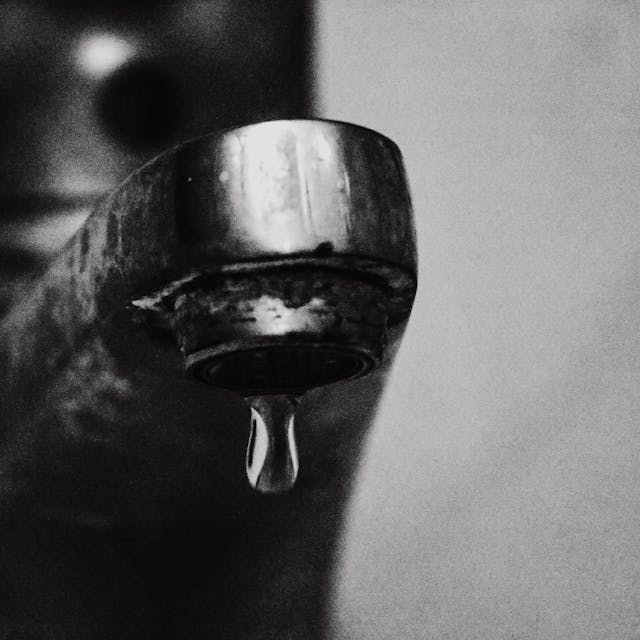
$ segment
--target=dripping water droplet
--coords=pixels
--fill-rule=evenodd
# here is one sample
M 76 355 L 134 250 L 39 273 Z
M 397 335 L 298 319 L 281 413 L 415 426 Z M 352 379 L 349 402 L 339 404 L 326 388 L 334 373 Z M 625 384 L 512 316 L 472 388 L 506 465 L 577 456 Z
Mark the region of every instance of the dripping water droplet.
M 283 395 L 264 395 L 245 398 L 251 407 L 251 428 L 246 459 L 246 473 L 252 487 L 261 493 L 282 493 L 292 488 L 297 476 L 299 464 L 294 429 L 294 414 L 298 403 L 294 397 Z

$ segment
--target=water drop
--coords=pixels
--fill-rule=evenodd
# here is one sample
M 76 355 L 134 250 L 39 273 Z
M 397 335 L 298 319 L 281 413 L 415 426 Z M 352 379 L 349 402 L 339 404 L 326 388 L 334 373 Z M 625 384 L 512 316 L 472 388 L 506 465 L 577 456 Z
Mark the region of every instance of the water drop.
M 294 430 L 294 414 L 298 403 L 294 397 L 283 395 L 264 395 L 245 398 L 251 408 L 251 428 L 246 459 L 246 473 L 252 487 L 261 493 L 282 493 L 292 488 L 296 479 L 299 465 Z

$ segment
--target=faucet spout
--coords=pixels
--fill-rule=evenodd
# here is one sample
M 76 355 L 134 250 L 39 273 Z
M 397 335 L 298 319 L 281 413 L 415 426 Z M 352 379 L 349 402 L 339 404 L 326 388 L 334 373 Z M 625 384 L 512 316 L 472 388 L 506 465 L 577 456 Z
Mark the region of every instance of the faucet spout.
M 379 134 L 357 126 L 327 121 L 298 120 L 265 122 L 207 136 L 174 149 L 143 167 L 102 203 L 64 250 L 30 297 L 4 319 L 0 345 L 7 365 L 1 373 L 6 411 L 17 396 L 14 390 L 30 378 L 30 385 L 47 387 L 49 373 L 61 368 L 91 335 L 127 381 L 118 388 L 134 388 L 134 380 L 156 380 L 155 387 L 190 383 L 196 387 L 200 383 L 250 399 L 253 418 L 246 470 L 251 486 L 264 493 L 291 489 L 298 473 L 291 398 L 324 386 L 344 383 L 373 373 L 388 357 L 388 347 L 409 315 L 416 287 L 416 250 L 410 199 L 400 153 L 394 143 Z M 31 353 L 37 353 L 47 365 L 33 378 Z

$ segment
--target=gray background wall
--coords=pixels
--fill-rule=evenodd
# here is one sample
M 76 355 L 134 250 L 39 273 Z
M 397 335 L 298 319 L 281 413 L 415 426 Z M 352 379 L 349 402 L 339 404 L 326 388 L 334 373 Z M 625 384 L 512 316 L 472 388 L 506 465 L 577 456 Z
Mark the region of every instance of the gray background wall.
M 318 4 L 319 91 L 323 116 L 365 124 L 394 138 L 404 152 L 413 192 L 421 254 L 420 291 L 412 320 L 368 448 L 346 537 L 338 583 L 336 638 L 629 639 L 640 637 L 640 214 L 640 5 L 634 2 L 556 1 L 404 2 L 324 0 Z

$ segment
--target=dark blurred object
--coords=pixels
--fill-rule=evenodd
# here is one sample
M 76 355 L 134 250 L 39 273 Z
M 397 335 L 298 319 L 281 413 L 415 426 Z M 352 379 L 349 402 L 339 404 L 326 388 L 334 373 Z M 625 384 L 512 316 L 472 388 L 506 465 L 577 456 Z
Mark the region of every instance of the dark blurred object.
M 168 146 L 211 131 L 253 121 L 305 116 L 309 109 L 310 2 L 226 0 L 172 2 L 48 3 L 25 0 L 0 2 L 0 282 L 0 314 L 25 290 L 32 279 L 84 220 L 96 201 L 136 168 Z

